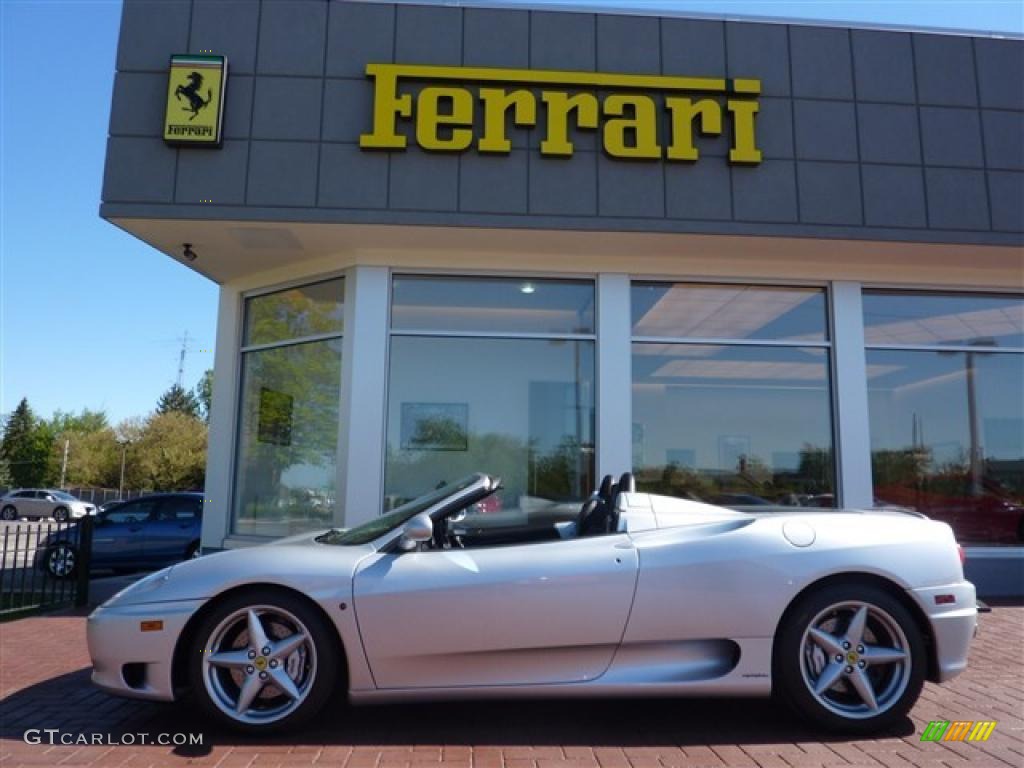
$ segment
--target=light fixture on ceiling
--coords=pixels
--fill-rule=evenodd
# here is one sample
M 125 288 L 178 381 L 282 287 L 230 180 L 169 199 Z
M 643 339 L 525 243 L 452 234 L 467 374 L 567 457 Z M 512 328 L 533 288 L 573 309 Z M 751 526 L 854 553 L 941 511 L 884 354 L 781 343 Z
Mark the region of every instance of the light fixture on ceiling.
M 182 254 L 185 260 L 189 262 L 193 262 L 197 259 L 197 255 L 192 249 L 192 243 L 182 243 L 183 250 Z
M 536 289 L 533 283 L 529 282 L 524 282 L 520 287 L 521 293 L 529 295 L 535 293 Z

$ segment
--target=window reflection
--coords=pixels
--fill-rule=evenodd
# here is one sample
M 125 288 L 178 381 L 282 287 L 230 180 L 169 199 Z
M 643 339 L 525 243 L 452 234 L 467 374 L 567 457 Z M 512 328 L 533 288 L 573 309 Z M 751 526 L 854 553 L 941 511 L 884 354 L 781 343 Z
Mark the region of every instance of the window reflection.
M 826 340 L 825 294 L 821 289 L 732 285 L 652 283 L 634 283 L 631 294 L 634 336 L 642 336 L 705 339 L 756 339 L 791 340 L 809 342 Z
M 526 339 L 393 337 L 390 357 L 385 510 L 393 508 L 433 488 L 476 471 L 502 476 L 504 489 L 486 502 L 496 511 L 529 510 L 558 503 L 578 505 L 594 488 L 594 345 L 592 341 Z
M 321 334 L 342 332 L 344 279 L 335 279 L 248 298 L 245 303 L 245 327 L 243 337 L 243 346 L 267 344 Z
M 234 499 L 234 534 L 281 536 L 327 525 L 333 517 L 335 498 L 335 471 L 341 365 L 341 338 L 252 351 L 244 354 L 236 487 Z
M 834 506 L 833 462 L 828 350 L 821 348 L 633 343 L 633 465 L 640 489 L 729 506 L 795 505 Z
M 870 345 L 904 345 L 908 346 L 967 345 L 998 347 L 1024 347 L 1024 298 L 1017 296 L 999 296 L 970 294 L 948 295 L 886 291 L 865 291 L 863 298 L 866 343 Z
M 484 333 L 590 334 L 594 333 L 594 290 L 592 282 L 585 281 L 494 278 L 458 278 L 435 276 L 398 276 L 393 282 L 392 328 L 397 331 L 434 331 Z
M 870 420 L 874 490 L 877 503 L 909 507 L 951 524 L 962 542 L 989 544 L 1020 544 L 1024 536 L 1024 355 L 978 351 L 868 350 Z

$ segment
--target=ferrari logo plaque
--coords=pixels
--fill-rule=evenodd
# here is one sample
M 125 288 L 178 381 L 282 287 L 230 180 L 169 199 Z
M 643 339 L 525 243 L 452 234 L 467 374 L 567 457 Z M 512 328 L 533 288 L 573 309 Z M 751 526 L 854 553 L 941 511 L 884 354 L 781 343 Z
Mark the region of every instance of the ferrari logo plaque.
M 171 56 L 163 136 L 166 143 L 174 145 L 217 147 L 221 144 L 224 98 L 227 75 L 227 61 L 225 56 L 188 54 Z

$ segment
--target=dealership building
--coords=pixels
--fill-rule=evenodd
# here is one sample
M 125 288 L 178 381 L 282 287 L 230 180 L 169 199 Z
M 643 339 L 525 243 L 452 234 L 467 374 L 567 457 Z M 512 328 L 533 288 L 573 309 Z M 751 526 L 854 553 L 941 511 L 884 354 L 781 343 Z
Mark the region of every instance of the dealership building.
M 525 2 L 396 3 L 347 0 L 124 0 L 101 209 L 103 218 L 220 285 L 203 541 L 206 549 L 246 546 L 315 527 L 358 525 L 425 491 L 478 470 L 503 476 L 504 488 L 493 507 L 514 513 L 583 501 L 604 475 L 633 471 L 640 489 L 732 506 L 900 506 L 949 522 L 967 548 L 969 573 L 988 595 L 1024 591 L 1024 41 L 981 34 L 716 18 L 567 6 L 553 10 Z

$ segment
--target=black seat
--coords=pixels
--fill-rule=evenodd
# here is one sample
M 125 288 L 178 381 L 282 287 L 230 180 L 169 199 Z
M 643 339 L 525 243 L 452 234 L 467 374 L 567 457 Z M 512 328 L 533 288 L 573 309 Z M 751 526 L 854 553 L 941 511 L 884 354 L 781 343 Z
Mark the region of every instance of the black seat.
M 626 471 L 620 478 L 618 485 L 618 492 L 636 493 L 636 484 L 635 479 L 632 473 Z
M 591 497 L 583 505 L 577 519 L 577 536 L 582 537 L 588 535 L 592 535 L 591 532 L 596 517 L 601 514 L 601 509 L 604 505 L 603 499 Z

